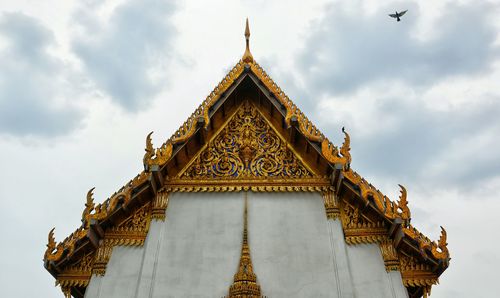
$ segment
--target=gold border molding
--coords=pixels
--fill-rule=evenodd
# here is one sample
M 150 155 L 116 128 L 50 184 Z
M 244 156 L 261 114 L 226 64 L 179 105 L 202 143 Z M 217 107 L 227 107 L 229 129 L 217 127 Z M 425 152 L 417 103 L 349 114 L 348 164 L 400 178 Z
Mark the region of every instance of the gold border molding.
M 352 205 L 345 201 L 343 201 L 341 211 L 341 220 L 343 227 L 345 239 L 346 243 L 352 245 L 352 244 L 373 243 L 380 243 L 386 239 L 387 239 L 387 229 L 382 221 L 374 222 L 365 217 L 358 207 Z

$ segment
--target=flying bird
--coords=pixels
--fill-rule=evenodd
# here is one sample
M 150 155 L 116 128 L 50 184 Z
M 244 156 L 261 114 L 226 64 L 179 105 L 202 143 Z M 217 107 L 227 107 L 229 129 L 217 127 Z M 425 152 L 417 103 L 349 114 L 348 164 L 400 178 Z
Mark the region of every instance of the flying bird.
M 390 17 L 395 18 L 396 18 L 398 22 L 400 21 L 400 17 L 401 17 L 408 11 L 406 10 L 398 13 L 397 10 L 395 14 L 389 14 Z

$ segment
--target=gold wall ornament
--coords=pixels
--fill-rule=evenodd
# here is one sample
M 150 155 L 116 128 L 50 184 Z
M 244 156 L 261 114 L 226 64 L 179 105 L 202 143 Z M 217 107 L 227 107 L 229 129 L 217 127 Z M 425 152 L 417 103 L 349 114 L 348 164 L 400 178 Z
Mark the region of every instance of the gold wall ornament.
M 339 207 L 338 200 L 335 195 L 333 189 L 330 189 L 326 191 L 321 192 L 324 200 L 324 202 L 327 219 L 331 219 L 335 220 L 340 218 L 340 211 Z
M 265 177 L 270 179 L 281 178 L 293 179 L 312 178 L 313 174 L 295 154 L 288 148 L 287 144 L 272 128 L 261 114 L 249 101 L 245 101 L 220 133 L 203 148 L 185 172 L 181 173 L 181 179 L 197 180 L 202 179 L 221 179 L 228 178 L 232 179 Z
M 152 208 L 152 219 L 164 221 L 165 220 L 167 205 L 168 207 L 169 196 L 169 192 L 163 190 L 159 192 L 158 192 L 154 198 Z
M 398 255 L 396 250 L 393 244 L 393 241 L 387 238 L 385 239 L 379 243 L 379 246 L 381 251 L 385 266 L 387 272 L 392 271 L 398 271 L 400 270 L 399 266 L 400 264 Z
M 257 282 L 257 278 L 254 272 L 250 254 L 250 247 L 248 241 L 248 230 L 247 217 L 248 209 L 247 204 L 247 193 L 245 192 L 244 221 L 243 234 L 242 247 L 238 270 L 234 277 L 234 281 L 229 290 L 229 294 L 226 298 L 262 298 L 260 286 Z
M 378 221 L 374 222 L 364 217 L 357 207 L 351 205 L 344 201 L 341 210 L 341 220 L 343 227 L 346 244 L 379 243 L 383 241 L 387 238 L 387 230 L 383 222 Z
M 112 253 L 113 248 L 113 244 L 111 240 L 107 239 L 103 239 L 96 252 L 95 258 L 92 270 L 92 274 L 100 276 L 102 276 L 105 274 L 107 263 L 108 263 Z
M 417 287 L 422 288 L 424 297 L 431 294 L 430 293 L 432 285 L 438 284 L 438 277 L 433 271 L 431 267 L 427 264 L 419 262 L 415 258 L 411 256 L 406 256 L 404 255 L 400 257 L 400 268 L 404 287 Z
M 169 140 L 160 147 L 155 150 L 152 143 L 151 136 L 153 132 L 150 132 L 146 138 L 146 144 L 145 153 L 143 159 L 144 167 L 148 172 L 152 166 L 161 166 L 165 164 L 172 156 L 173 148 L 172 144 Z
M 329 190 L 331 186 L 328 179 L 318 178 L 320 179 L 296 179 L 299 181 L 295 181 L 291 179 L 275 179 L 271 180 L 267 179 L 222 179 L 214 181 L 216 179 L 199 179 L 191 181 L 179 179 L 171 180 L 165 185 L 164 189 L 170 192 L 238 192 L 242 191 L 265 192 L 320 192 Z
M 81 258 L 79 262 L 74 265 L 70 265 L 63 268 L 61 273 L 57 275 L 56 281 L 56 285 L 60 285 L 62 289 L 67 289 L 71 292 L 71 287 L 85 287 L 89 284 L 92 273 L 92 269 L 94 262 L 94 253 L 89 253 Z

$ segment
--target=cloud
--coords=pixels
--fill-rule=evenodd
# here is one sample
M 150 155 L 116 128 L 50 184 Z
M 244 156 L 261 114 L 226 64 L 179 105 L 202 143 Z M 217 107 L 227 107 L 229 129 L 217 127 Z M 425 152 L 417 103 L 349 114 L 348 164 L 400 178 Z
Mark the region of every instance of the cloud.
M 466 188 L 496 176 L 500 173 L 500 157 L 495 153 L 500 151 L 500 141 L 495 136 L 500 134 L 500 125 L 496 119 L 500 113 L 500 101 L 494 99 L 486 100 L 476 105 L 469 105 L 467 109 L 461 107 L 444 110 L 435 110 L 425 106 L 415 100 L 405 101 L 395 98 L 382 98 L 377 98 L 378 103 L 372 112 L 373 116 L 366 120 L 366 126 L 375 126 L 385 118 L 392 118 L 390 129 L 356 138 L 356 133 L 352 134 L 354 140 L 353 149 L 354 163 L 358 165 L 370 165 L 366 173 L 375 176 L 396 176 L 404 180 L 418 180 L 428 185 L 451 185 Z
M 483 82 L 500 79 L 500 69 L 494 64 L 500 57 L 500 49 L 495 43 L 498 35 L 491 18 L 499 7 L 487 2 L 457 5 L 450 2 L 432 25 L 432 34 L 427 34 L 425 39 L 417 37 L 417 21 L 427 12 L 415 4 L 409 4 L 407 14 L 399 24 L 386 15 L 397 5 L 378 7 L 373 13 L 365 13 L 356 2 L 356 10 L 344 3 L 328 6 L 323 17 L 311 25 L 304 39 L 305 45 L 297 54 L 295 75 L 285 77 L 285 90 L 292 90 L 291 96 L 331 139 L 341 144 L 340 128 L 345 125 L 351 133 L 353 166 L 368 177 L 378 177 L 382 180 L 397 177 L 403 183 L 407 182 L 438 187 L 449 186 L 465 189 L 484 184 L 499 177 L 500 159 L 497 153 L 500 149 L 500 124 L 497 119 L 500 112 L 500 90 Z M 450 90 L 465 90 L 459 96 L 455 96 Z M 441 95 L 463 97 L 460 102 L 455 98 L 442 98 Z
M 0 134 L 19 136 L 54 136 L 68 133 L 76 127 L 81 119 L 81 114 L 76 107 L 64 100 L 65 94 L 64 78 L 66 70 L 63 61 L 50 54 L 50 47 L 55 46 L 55 39 L 53 33 L 45 27 L 36 19 L 21 13 L 4 13 L 0 18 L 0 33 L 7 45 L 0 50 Z
M 113 10 L 109 19 L 102 21 L 97 15 L 95 5 L 81 7 L 74 15 L 84 32 L 72 42 L 72 47 L 77 56 L 81 59 L 85 70 L 97 87 L 112 98 L 117 103 L 127 110 L 132 111 L 145 107 L 166 83 L 165 69 L 166 59 L 171 53 L 171 40 L 176 28 L 170 23 L 170 18 L 175 9 L 173 2 L 168 0 L 148 0 L 144 1 L 132 0 L 121 4 Z
M 346 5 L 338 4 L 328 6 L 324 16 L 321 20 L 311 25 L 310 32 L 305 41 L 306 45 L 298 61 L 305 78 L 315 78 L 309 80 L 309 85 L 320 92 L 335 93 L 349 93 L 369 83 L 387 80 L 401 81 L 414 86 L 427 87 L 433 84 L 437 80 L 451 76 L 464 75 L 488 71 L 493 60 L 499 57 L 499 48 L 494 46 L 496 31 L 491 22 L 492 18 L 498 10 L 499 6 L 487 2 L 462 4 L 449 3 L 432 26 L 432 32 L 427 39 L 419 38 L 416 33 L 418 22 L 426 12 L 415 3 L 405 4 L 409 11 L 398 24 L 386 14 L 401 6 L 393 3 L 380 7 L 373 13 L 369 14 L 360 9 L 353 10 Z

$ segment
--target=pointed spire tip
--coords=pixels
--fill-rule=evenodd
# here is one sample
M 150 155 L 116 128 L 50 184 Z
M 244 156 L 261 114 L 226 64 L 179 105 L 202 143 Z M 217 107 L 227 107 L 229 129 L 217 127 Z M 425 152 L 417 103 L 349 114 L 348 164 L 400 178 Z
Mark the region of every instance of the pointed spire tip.
M 249 22 L 247 17 L 246 20 L 245 34 L 244 34 L 246 42 L 246 48 L 243 56 L 242 59 L 245 63 L 253 63 L 253 57 L 250 51 L 249 43 L 250 35 Z

